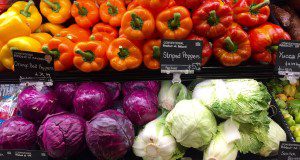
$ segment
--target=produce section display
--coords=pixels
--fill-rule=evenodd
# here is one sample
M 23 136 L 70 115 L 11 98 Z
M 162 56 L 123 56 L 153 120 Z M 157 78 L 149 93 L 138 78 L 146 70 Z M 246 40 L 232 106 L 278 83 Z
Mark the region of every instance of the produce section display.
M 102 70 L 108 66 L 117 71 L 123 71 L 139 68 L 142 64 L 152 71 L 160 68 L 160 39 L 193 40 L 202 40 L 204 45 L 202 55 L 202 67 L 210 60 L 216 61 L 225 66 L 237 66 L 252 59 L 256 62 L 264 64 L 274 64 L 280 40 L 291 40 L 291 36 L 280 27 L 267 21 L 270 15 L 270 0 L 259 0 L 255 1 L 247 0 L 231 1 L 211 0 L 206 1 L 176 0 L 145 1 L 139 0 L 128 1 L 118 0 L 95 1 L 91 0 L 84 1 L 80 0 L 76 1 L 64 0 L 65 1 L 46 0 L 36 1 L 31 0 L 27 1 L 18 1 L 12 4 L 0 17 L 0 70 L 14 70 L 12 51 L 17 50 L 39 52 L 52 55 L 55 60 L 54 65 L 55 71 L 67 71 L 75 68 L 83 72 L 93 72 Z M 212 55 L 216 58 L 211 59 Z
M 279 147 L 279 142 L 287 140 L 285 131 L 274 121 L 268 115 L 271 97 L 267 89 L 262 83 L 252 79 L 233 79 L 223 80 L 202 80 L 194 87 L 187 87 L 183 84 L 166 81 L 159 82 L 151 81 L 125 82 L 121 84 L 116 82 L 100 83 L 96 82 L 74 83 L 59 83 L 51 87 L 37 85 L 24 88 L 18 96 L 17 101 L 18 115 L 6 120 L 0 128 L 0 149 L 38 149 L 38 147 L 46 152 L 50 157 L 58 159 L 76 157 L 88 148 L 97 159 L 116 159 L 121 158 L 130 159 L 126 153 L 131 150 L 135 156 L 145 159 L 178 159 L 189 156 L 184 153 L 191 148 L 200 149 L 204 154 L 203 159 L 207 160 L 212 158 L 234 160 L 238 158 L 238 152 L 242 154 L 251 153 L 265 157 L 277 155 Z
M 269 82 L 268 86 L 272 91 L 273 96 L 276 97 L 276 102 L 280 108 L 281 111 L 294 137 L 297 142 L 300 142 L 300 93 L 299 80 L 294 84 L 290 84 L 290 82 L 286 80 L 280 81 L 282 80 L 273 80 Z

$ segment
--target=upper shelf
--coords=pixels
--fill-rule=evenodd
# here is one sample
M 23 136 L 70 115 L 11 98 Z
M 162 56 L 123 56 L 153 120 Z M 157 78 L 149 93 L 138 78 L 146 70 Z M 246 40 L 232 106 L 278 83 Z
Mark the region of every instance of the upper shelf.
M 139 81 L 146 80 L 171 80 L 173 75 L 162 74 L 158 71 L 149 70 L 145 68 L 140 68 L 135 70 L 122 72 L 118 72 L 111 69 L 107 69 L 100 72 L 85 73 L 78 71 L 56 72 L 53 78 L 54 82 L 72 82 L 93 81 L 97 81 L 101 82 L 108 81 Z M 181 75 L 181 80 L 192 80 L 196 78 L 216 79 L 241 78 L 267 79 L 277 77 L 277 75 L 274 71 L 274 66 L 258 65 L 244 65 L 246 66 L 228 67 L 220 67 L 222 66 L 214 67 L 203 67 L 202 71 L 196 73 L 192 75 Z M 18 77 L 12 72 L 7 72 L 3 73 L 0 73 L 0 83 L 19 83 Z

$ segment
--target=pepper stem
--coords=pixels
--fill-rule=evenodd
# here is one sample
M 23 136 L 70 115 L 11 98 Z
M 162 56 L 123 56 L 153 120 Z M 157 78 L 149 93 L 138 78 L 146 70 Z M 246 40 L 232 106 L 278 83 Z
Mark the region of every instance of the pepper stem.
M 30 17 L 31 15 L 30 11 L 29 13 L 30 6 L 34 4 L 34 1 L 33 0 L 29 0 L 25 7 L 24 6 L 24 10 L 21 10 L 20 13 L 26 17 Z
M 212 26 L 214 26 L 218 24 L 219 23 L 219 19 L 217 15 L 215 10 L 213 10 L 209 12 L 209 14 L 208 23 Z
M 87 14 L 88 13 L 86 8 L 80 6 L 80 4 L 76 1 L 74 1 L 75 6 L 78 8 L 78 11 L 81 16 L 86 16 Z
M 45 3 L 51 7 L 53 11 L 58 12 L 60 8 L 60 7 L 59 3 L 55 2 L 56 3 L 49 1 L 51 0 L 43 0 Z
M 279 47 L 277 46 L 270 46 L 269 49 L 273 52 L 277 52 Z
M 129 56 L 129 52 L 127 48 L 123 48 L 121 45 L 119 48 L 120 53 L 119 51 L 118 55 L 120 58 L 121 59 L 125 59 Z
M 47 54 L 52 55 L 53 55 L 54 59 L 57 60 L 58 59 L 60 55 L 58 50 L 50 51 L 48 47 L 47 46 L 43 46 L 45 47 L 42 47 L 42 51 Z
M 95 41 L 96 38 L 95 35 L 91 35 L 90 38 L 90 40 Z
M 143 22 L 141 18 L 134 13 L 131 14 L 132 21 L 132 25 L 134 29 L 141 30 L 142 28 Z
M 176 28 L 177 29 L 180 23 L 181 14 L 179 13 L 174 13 L 174 18 L 171 22 L 171 26 L 172 28 Z
M 108 13 L 113 16 L 117 15 L 118 13 L 118 9 L 115 5 L 114 7 L 109 1 L 105 4 L 109 7 L 108 9 Z
M 224 41 L 226 45 L 226 49 L 231 52 L 236 52 L 237 47 L 235 43 L 233 42 L 229 36 L 227 37 L 226 37 Z
M 270 0 L 264 0 L 263 2 L 256 5 L 251 6 L 251 11 L 255 11 L 253 12 L 257 11 L 263 7 L 269 5 L 270 4 Z
M 74 52 L 82 56 L 84 60 L 85 61 L 92 62 L 94 60 L 94 56 L 93 52 L 89 51 L 87 51 L 85 52 L 79 49 Z
M 157 60 L 161 59 L 160 58 L 160 48 L 157 46 L 153 46 L 153 58 Z
M 18 50 L 18 48 L 17 47 L 11 47 L 10 50 L 12 53 L 14 50 Z

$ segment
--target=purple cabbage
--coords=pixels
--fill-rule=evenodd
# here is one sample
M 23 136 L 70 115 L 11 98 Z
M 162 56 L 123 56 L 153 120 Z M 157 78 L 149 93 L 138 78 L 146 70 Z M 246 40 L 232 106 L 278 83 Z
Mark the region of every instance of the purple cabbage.
M 150 90 L 155 94 L 157 95 L 159 93 L 160 87 L 160 83 L 159 83 L 156 81 L 128 81 L 130 82 L 126 82 L 122 84 L 122 92 L 124 96 L 126 96 L 136 90 L 147 89 L 145 90 Z
M 114 101 L 112 106 L 111 107 L 112 110 L 116 110 L 123 114 L 124 114 L 123 103 L 123 99 L 119 100 L 116 100 Z
M 110 96 L 112 101 L 117 100 L 119 97 L 121 90 L 121 84 L 117 82 L 104 82 L 103 84 L 105 85 L 106 89 L 108 92 Z
M 25 89 L 19 94 L 18 99 L 17 106 L 21 113 L 23 117 L 35 123 L 39 123 L 49 114 L 53 113 L 56 109 L 58 107 L 57 98 L 54 92 L 54 91 L 49 88 L 44 86 L 41 90 L 42 91 L 38 91 L 35 87 L 31 86 Z
M 55 85 L 54 90 L 57 96 L 58 98 L 59 96 L 59 102 L 63 108 L 64 109 L 69 111 L 71 110 L 73 105 L 73 101 L 76 91 L 78 87 L 77 83 L 59 83 Z
M 84 138 L 85 130 L 85 120 L 82 118 L 74 114 L 63 112 L 51 115 L 45 118 L 37 133 L 40 146 L 51 157 L 60 159 L 62 158 L 75 156 L 80 154 L 85 148 L 85 136 Z
M 92 82 L 88 83 L 84 83 L 80 85 L 75 94 L 75 96 L 73 102 L 74 108 L 74 112 L 78 115 L 86 119 L 90 119 L 100 111 L 107 107 L 110 100 L 108 92 L 107 93 L 105 86 L 101 83 Z
M 14 117 L 4 122 L 0 128 L 0 149 L 25 149 L 29 150 L 34 148 L 36 144 L 37 135 L 35 125 L 29 121 L 23 118 L 19 117 Z
M 137 90 L 128 95 L 124 98 L 123 105 L 123 106 L 125 113 L 125 115 L 130 119 L 133 124 L 138 125 L 144 125 L 149 122 L 153 120 L 157 117 L 158 107 L 158 101 L 157 94 L 156 96 L 153 92 L 146 90 Z
M 97 158 L 101 160 L 110 159 L 117 159 L 123 157 L 126 153 L 131 147 L 133 143 L 134 139 L 134 129 L 132 124 L 128 118 L 124 115 L 114 110 L 107 110 L 99 113 L 88 122 L 86 126 L 86 141 L 88 146 L 91 151 Z

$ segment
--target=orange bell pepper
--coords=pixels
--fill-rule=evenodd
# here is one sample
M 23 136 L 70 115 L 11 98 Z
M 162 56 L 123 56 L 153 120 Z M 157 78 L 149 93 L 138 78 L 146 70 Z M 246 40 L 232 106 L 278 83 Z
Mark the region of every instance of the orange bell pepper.
M 159 39 L 157 40 L 149 40 L 144 44 L 143 51 L 143 61 L 146 67 L 149 69 L 155 70 L 160 68 L 160 52 L 161 40 Z
M 142 50 L 143 46 L 145 42 L 145 40 L 130 40 L 131 42 L 141 50 Z M 119 33 L 119 38 L 124 38 L 128 39 L 124 33 L 123 35 L 123 32 L 120 28 Z
M 118 32 L 117 29 L 109 25 L 103 23 L 99 23 L 97 24 L 93 27 L 92 32 L 93 34 L 99 32 L 104 32 L 108 33 L 115 38 L 119 37 L 118 36 Z
M 193 27 L 193 23 L 189 12 L 185 7 L 180 6 L 176 6 L 169 9 L 163 11 L 157 16 L 156 23 L 157 30 L 159 31 L 163 38 L 170 39 L 183 39 L 187 37 L 191 31 Z
M 156 14 L 160 12 L 168 7 L 169 3 L 170 0 L 153 0 L 155 1 L 151 0 L 138 0 L 136 1 L 140 4 L 139 5 L 147 9 L 153 13 L 154 14 Z
M 111 42 L 111 43 L 108 48 L 107 54 L 107 58 L 109 59 L 111 67 L 118 71 L 123 71 L 129 69 L 133 69 L 137 68 L 141 65 L 143 57 L 142 56 L 141 50 L 136 46 L 129 40 L 125 38 L 118 38 Z
M 71 15 L 74 17 L 76 22 L 80 27 L 85 28 L 89 28 L 91 27 L 99 21 L 99 12 L 98 8 L 94 2 L 90 0 L 86 0 L 88 1 L 74 1 L 74 2 L 71 8 Z
M 126 8 L 124 2 L 121 0 L 109 0 L 105 3 L 102 3 L 100 7 L 100 16 L 102 21 L 106 23 L 108 23 L 112 26 L 116 27 L 121 25 L 121 22 L 122 18 L 126 11 Z
M 75 44 L 75 43 L 64 37 L 55 37 L 51 39 L 48 44 L 45 44 L 42 48 L 43 52 L 47 54 L 53 55 L 55 60 L 54 63 L 54 67 L 55 71 L 63 71 L 71 69 L 73 66 L 73 61 L 74 55 L 73 51 Z
M 71 11 L 71 1 L 69 0 L 41 0 L 40 5 L 40 10 L 43 15 L 48 19 L 48 21 L 54 24 L 60 24 L 66 22 L 71 16 L 70 9 Z
M 42 45 L 47 44 L 50 40 L 51 38 L 52 40 L 52 36 L 50 34 L 46 33 L 34 33 L 30 35 L 30 37 L 35 39 L 39 41 Z
M 97 32 L 99 33 L 95 33 L 90 36 L 90 40 L 95 41 L 101 41 L 107 44 L 108 46 L 115 38 L 110 35 L 109 33 L 103 32 Z
M 106 56 L 107 46 L 104 42 L 98 41 L 90 41 L 88 42 L 80 42 L 75 46 L 74 51 L 76 53 L 73 61 L 75 66 L 80 70 L 84 72 L 100 71 L 101 70 L 106 67 L 106 66 L 108 63 L 107 57 Z
M 72 41 L 72 42 L 76 43 L 85 41 L 89 41 L 89 38 L 91 34 L 89 30 L 88 29 L 84 29 L 79 26 L 80 25 L 74 24 L 70 26 L 69 27 L 62 30 L 61 31 L 59 35 L 56 35 L 62 37 L 66 37 Z
M 121 24 L 121 28 L 128 39 L 133 40 L 141 40 L 145 39 L 149 37 L 154 33 L 155 27 L 155 23 L 153 15 L 147 9 L 139 8 L 135 8 L 135 9 L 128 11 L 124 14 Z
M 168 9 L 169 8 L 173 7 L 177 5 L 175 0 L 170 0 L 168 5 Z

